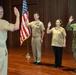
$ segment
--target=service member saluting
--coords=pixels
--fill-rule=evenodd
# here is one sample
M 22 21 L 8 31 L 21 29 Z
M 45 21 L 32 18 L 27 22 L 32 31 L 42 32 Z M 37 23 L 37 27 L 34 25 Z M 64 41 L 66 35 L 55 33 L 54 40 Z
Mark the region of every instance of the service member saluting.
M 44 33 L 45 28 L 43 23 L 39 20 L 39 14 L 37 13 L 35 13 L 34 16 L 35 21 L 33 21 L 29 23 L 26 24 L 32 28 L 32 43 L 31 41 L 32 48 L 34 59 L 33 65 L 34 64 L 40 64 L 41 62 L 41 46 L 43 41 Z

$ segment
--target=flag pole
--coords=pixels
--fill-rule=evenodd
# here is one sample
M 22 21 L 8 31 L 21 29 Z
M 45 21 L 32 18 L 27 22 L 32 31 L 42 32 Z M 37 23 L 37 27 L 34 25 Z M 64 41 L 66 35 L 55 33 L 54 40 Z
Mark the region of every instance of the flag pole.
M 29 27 L 27 27 L 26 23 L 25 23 L 27 20 L 29 20 L 28 16 L 30 15 L 28 14 L 28 6 L 27 6 L 27 1 L 26 0 L 23 0 L 23 6 L 22 6 L 22 23 L 21 23 L 21 30 L 20 30 L 20 34 L 21 36 L 20 36 L 20 42 L 21 42 L 21 44 L 26 40 L 26 43 L 27 44 L 26 47 L 27 47 L 27 54 L 26 54 L 26 58 L 30 58 L 30 54 L 29 54 L 29 47 L 28 45 L 29 43 L 27 38 L 30 36 L 30 33 L 29 33 L 30 30 Z M 27 40 L 26 39 L 27 39 Z
M 29 59 L 30 57 L 30 52 L 29 48 L 30 50 L 29 45 L 29 37 L 27 40 L 27 51 L 26 58 Z M 25 21 L 30 22 L 28 20 Z M 30 32 L 29 31 L 29 33 L 30 33 Z M 30 35 L 29 36 L 30 38 Z
M 29 39 L 27 39 L 27 51 L 26 58 L 29 59 L 30 59 L 30 55 L 29 46 Z

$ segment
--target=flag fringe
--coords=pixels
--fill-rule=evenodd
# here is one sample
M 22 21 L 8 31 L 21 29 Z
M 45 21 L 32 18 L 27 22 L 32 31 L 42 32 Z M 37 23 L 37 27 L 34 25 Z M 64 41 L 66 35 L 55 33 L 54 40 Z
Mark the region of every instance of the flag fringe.
M 24 39 L 20 45 L 21 47 L 23 43 L 23 42 L 29 38 L 31 36 L 29 35 L 28 37 Z

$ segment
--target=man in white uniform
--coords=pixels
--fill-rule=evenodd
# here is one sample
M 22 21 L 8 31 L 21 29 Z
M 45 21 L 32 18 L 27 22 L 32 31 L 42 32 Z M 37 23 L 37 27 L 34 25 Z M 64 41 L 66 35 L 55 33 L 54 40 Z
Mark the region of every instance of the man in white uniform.
M 20 17 L 18 9 L 15 7 L 14 8 L 14 13 L 16 17 L 16 21 L 15 24 L 10 23 L 7 21 L 1 18 L 3 18 L 3 13 L 4 15 L 2 6 L 0 6 L 0 75 L 7 75 L 7 71 L 8 59 L 8 54 L 6 45 L 7 35 L 7 31 L 12 31 L 20 29 L 19 28 L 19 15 Z

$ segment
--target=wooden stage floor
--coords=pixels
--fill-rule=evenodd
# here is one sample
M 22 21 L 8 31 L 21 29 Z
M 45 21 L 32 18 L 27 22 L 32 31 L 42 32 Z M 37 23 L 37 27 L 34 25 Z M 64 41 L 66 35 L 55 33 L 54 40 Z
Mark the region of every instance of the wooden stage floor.
M 8 69 L 8 75 L 76 75 L 76 73 L 75 73 L 72 71 L 76 68 L 76 64 L 74 60 L 72 52 L 71 55 L 69 52 L 69 54 L 66 52 L 63 53 L 63 59 L 62 68 L 58 69 L 59 68 L 54 68 L 54 58 L 53 51 L 51 50 L 42 50 L 42 61 L 41 65 L 35 65 L 30 63 L 33 61 L 33 58 L 31 50 L 30 49 L 31 58 L 30 59 L 26 59 L 26 55 L 27 51 L 25 48 L 9 48 L 8 51 L 9 55 L 8 53 L 9 57 L 8 55 L 9 60 Z

